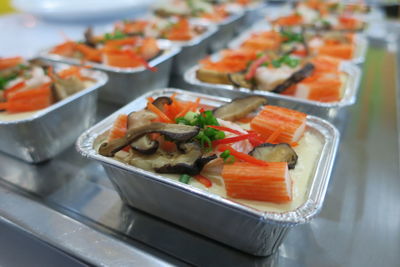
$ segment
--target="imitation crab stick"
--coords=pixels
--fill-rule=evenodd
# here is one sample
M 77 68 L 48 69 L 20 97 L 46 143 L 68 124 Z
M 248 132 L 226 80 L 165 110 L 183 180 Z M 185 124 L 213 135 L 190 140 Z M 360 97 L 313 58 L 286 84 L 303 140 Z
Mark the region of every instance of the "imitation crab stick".
M 51 105 L 51 93 L 50 84 L 45 84 L 34 89 L 23 91 L 18 91 L 10 93 L 7 98 L 7 102 L 0 103 L 0 110 L 6 110 L 9 112 L 24 112 L 37 110 L 45 108 Z
M 350 44 L 338 44 L 334 45 L 326 45 L 322 46 L 317 49 L 319 54 L 321 55 L 325 55 L 334 57 L 347 60 L 351 59 L 353 55 L 354 51 L 354 46 Z
M 188 19 L 184 18 L 180 18 L 178 22 L 176 24 L 172 25 L 168 32 L 166 34 L 166 38 L 170 40 L 181 41 L 186 41 L 192 39 L 192 36 L 190 32 L 190 25 Z
M 293 14 L 291 15 L 281 17 L 274 21 L 274 24 L 277 24 L 281 26 L 293 26 L 301 24 L 303 21 L 303 19 L 301 15 Z
M 284 203 L 290 201 L 292 198 L 292 182 L 289 173 L 287 162 L 270 162 L 268 167 L 256 165 L 244 162 L 236 162 L 232 164 L 225 164 L 223 168 L 222 175 L 226 188 L 228 197 L 261 201 L 265 201 L 277 203 Z
M 268 105 L 251 121 L 250 125 L 253 130 L 261 134 L 266 137 L 268 137 L 275 132 L 278 127 L 280 130 L 280 134 L 275 139 L 276 142 L 280 142 L 289 143 L 295 142 L 299 140 L 303 134 L 305 130 L 306 120 L 307 115 L 303 113 L 285 108 L 276 106 L 272 106 Z
M 299 83 L 296 88 L 295 97 L 306 99 L 324 102 L 333 102 L 341 100 L 341 92 L 342 82 L 339 80 L 319 80 L 312 83 Z

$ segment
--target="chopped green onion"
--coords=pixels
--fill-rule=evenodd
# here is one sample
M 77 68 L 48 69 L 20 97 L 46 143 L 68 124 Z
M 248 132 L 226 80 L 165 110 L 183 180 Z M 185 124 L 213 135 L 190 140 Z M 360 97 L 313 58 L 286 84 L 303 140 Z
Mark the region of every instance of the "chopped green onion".
M 224 159 L 224 162 L 229 163 L 234 163 L 235 161 L 235 157 L 232 155 L 230 155 L 230 151 L 228 150 L 226 150 L 220 154 L 220 157 Z
M 114 40 L 123 39 L 127 37 L 127 35 L 120 31 L 116 30 L 114 33 L 107 33 L 104 35 L 104 39 L 108 41 L 109 40 Z
M 230 150 L 226 150 L 220 154 L 220 157 L 224 159 L 226 159 L 230 154 Z
M 188 184 L 191 178 L 192 177 L 186 174 L 182 174 L 179 179 L 179 181 L 183 183 Z
M 180 118 L 176 118 L 175 121 L 177 124 L 181 124 L 190 125 L 189 121 L 188 121 L 183 117 L 178 117 Z
M 281 62 L 278 60 L 274 60 L 271 62 L 274 67 L 277 68 L 281 67 Z

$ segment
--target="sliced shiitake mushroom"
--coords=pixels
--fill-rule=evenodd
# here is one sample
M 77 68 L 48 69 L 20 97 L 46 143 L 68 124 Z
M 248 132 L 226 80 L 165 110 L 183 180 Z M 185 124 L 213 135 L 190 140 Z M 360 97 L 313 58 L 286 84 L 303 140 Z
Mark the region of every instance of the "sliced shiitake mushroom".
M 258 109 L 262 105 L 267 104 L 267 99 L 262 96 L 248 96 L 244 97 L 235 99 L 229 103 L 219 107 L 213 110 L 213 113 L 215 117 L 225 120 L 229 120 L 231 121 L 235 120 L 240 119 L 246 116 L 250 113 Z
M 150 133 L 159 133 L 165 136 L 174 141 L 181 142 L 186 142 L 196 136 L 199 132 L 199 128 L 195 126 L 190 126 L 179 124 L 170 124 L 166 123 L 152 122 L 138 127 L 134 127 L 129 129 L 125 137 L 121 138 L 115 139 L 109 142 L 104 142 L 99 148 L 99 153 L 104 156 L 112 157 L 117 152 L 134 141 L 143 136 Z
M 93 33 L 93 29 L 92 27 L 88 27 L 84 32 L 85 44 L 91 47 L 95 48 L 97 43 L 96 39 Z
M 72 95 L 82 90 L 86 87 L 84 83 L 78 78 L 75 76 L 63 79 L 59 77 L 56 75 L 53 76 L 54 79 L 54 83 L 53 90 L 56 100 L 59 101 L 64 99 L 71 95 Z
M 157 115 L 152 112 L 148 110 L 145 109 L 143 110 L 132 112 L 128 115 L 128 126 L 127 124 L 128 130 L 135 128 L 141 127 L 141 126 L 149 124 L 153 120 L 157 118 Z
M 231 84 L 230 77 L 229 79 L 229 74 L 227 73 L 211 70 L 203 69 L 205 68 L 201 68 L 197 70 L 196 75 L 197 79 L 203 82 L 217 84 Z
M 172 104 L 172 99 L 169 97 L 162 96 L 164 97 L 159 97 L 152 102 L 152 104 L 162 111 L 164 111 L 164 106 L 165 104 L 170 105 Z
M 216 154 L 208 157 L 202 157 L 202 151 L 198 143 L 194 142 L 183 144 L 185 152 L 177 150 L 172 153 L 171 152 L 167 152 L 159 148 L 156 153 L 148 156 L 135 153 L 128 163 L 133 164 L 131 165 L 144 169 L 154 171 L 161 173 L 185 174 L 194 175 L 199 174 L 205 164 L 212 160 L 216 158 Z
M 235 86 L 236 87 L 246 88 L 253 89 L 254 87 L 254 82 L 253 84 L 252 80 L 248 80 L 245 78 L 245 74 L 241 73 L 230 73 L 232 74 L 228 74 L 229 79 L 231 84 Z
M 291 146 L 286 143 L 275 144 L 265 143 L 254 148 L 249 154 L 255 158 L 269 162 L 287 162 L 289 169 L 294 169 L 297 162 L 298 156 Z
M 134 141 L 130 144 L 131 148 L 136 151 L 142 154 L 148 155 L 153 154 L 156 152 L 159 146 L 159 142 L 155 140 L 151 140 L 147 135 L 145 135 Z
M 286 90 L 286 89 L 308 77 L 313 73 L 314 69 L 315 68 L 313 64 L 309 63 L 305 65 L 299 70 L 295 72 L 286 80 L 282 83 L 276 86 L 272 91 L 272 92 L 277 93 L 281 93 Z

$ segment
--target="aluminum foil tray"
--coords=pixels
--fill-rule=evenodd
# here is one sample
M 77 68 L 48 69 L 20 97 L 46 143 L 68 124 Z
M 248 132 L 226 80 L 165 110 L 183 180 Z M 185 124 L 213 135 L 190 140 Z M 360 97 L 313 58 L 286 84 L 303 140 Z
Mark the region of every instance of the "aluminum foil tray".
M 257 21 L 261 19 L 262 19 L 263 16 L 265 12 L 264 9 L 267 8 L 267 4 L 263 1 L 259 1 L 258 3 L 254 3 L 244 8 L 244 16 L 243 23 L 238 29 L 238 33 L 252 25 Z
M 101 163 L 122 200 L 129 205 L 154 215 L 238 249 L 256 255 L 269 255 L 275 252 L 284 239 L 289 229 L 293 226 L 307 222 L 321 210 L 335 158 L 339 140 L 339 133 L 335 127 L 325 120 L 312 116 L 307 116 L 307 131 L 311 131 L 321 140 L 323 147 L 308 187 L 308 195 L 305 203 L 295 210 L 281 213 L 269 212 L 263 212 L 224 198 L 148 171 L 143 170 L 110 158 L 99 155 L 95 148 L 101 141 L 119 114 L 125 114 L 144 108 L 148 97 L 169 96 L 176 92 L 185 100 L 193 100 L 200 97 L 203 104 L 211 106 L 218 106 L 230 100 L 229 98 L 216 97 L 174 89 L 163 89 L 148 93 L 138 98 L 105 119 L 81 135 L 76 144 L 77 149 L 83 156 L 97 161 Z M 276 104 L 275 99 L 271 99 L 270 104 Z
M 85 75 L 96 80 L 94 85 L 50 106 L 35 113 L 31 117 L 27 118 L 10 121 L 0 121 L 0 151 L 28 162 L 32 163 L 36 163 L 44 161 L 53 157 L 74 143 L 79 134 L 88 128 L 94 123 L 95 119 L 97 104 L 97 92 L 107 83 L 107 75 L 103 72 L 85 69 L 84 71 Z M 53 64 L 56 69 L 66 68 L 66 64 Z
M 213 40 L 213 36 L 216 34 L 218 29 L 216 25 L 211 24 L 207 23 L 197 23 L 198 25 L 202 25 L 206 27 L 207 31 L 195 38 L 187 42 L 183 42 L 173 41 L 173 44 L 180 47 L 181 49 L 180 53 L 179 53 L 174 56 L 172 68 L 172 73 L 178 75 L 183 75 L 186 70 L 196 64 L 201 59 L 205 57 L 208 53 L 210 45 Z
M 266 31 L 271 30 L 270 26 L 265 20 L 261 20 L 253 25 L 252 27 L 247 30 L 243 32 L 237 37 L 232 40 L 228 43 L 228 48 L 233 48 L 231 49 L 239 48 L 242 43 L 246 40 L 254 33 L 262 31 Z M 362 64 L 365 60 L 366 53 L 368 49 L 368 41 L 364 34 L 356 34 L 355 38 L 356 48 L 353 57 L 349 62 L 356 64 Z
M 103 71 L 107 73 L 109 78 L 108 82 L 99 92 L 99 97 L 104 101 L 124 105 L 142 94 L 160 87 L 164 87 L 168 85 L 171 70 L 173 57 L 179 53 L 181 49 L 177 46 L 174 46 L 170 41 L 164 40 L 158 40 L 158 44 L 163 51 L 161 55 L 155 58 L 149 62 L 149 65 L 157 68 L 157 71 L 150 71 L 144 67 L 128 68 L 120 68 L 107 66 L 103 64 L 89 62 L 94 69 Z M 78 65 L 82 64 L 80 60 L 68 58 L 53 54 L 49 54 L 49 50 L 42 51 L 39 55 L 42 60 Z
M 229 41 L 233 39 L 237 32 L 237 29 L 244 23 L 245 15 L 244 11 L 236 11 L 229 17 L 225 20 L 219 23 L 214 23 L 218 28 L 217 32 L 212 37 L 210 42 L 209 49 L 213 52 L 217 51 L 225 47 Z M 202 19 L 198 21 L 203 21 Z
M 327 103 L 298 98 L 291 96 L 273 93 L 272 92 L 257 90 L 252 90 L 245 88 L 237 88 L 232 85 L 218 84 L 214 84 L 203 82 L 197 79 L 196 73 L 199 68 L 199 65 L 195 65 L 186 72 L 184 76 L 184 80 L 191 85 L 190 89 L 206 94 L 221 96 L 232 98 L 250 94 L 264 95 L 279 102 L 279 104 L 286 106 L 293 109 L 297 109 L 303 112 L 321 117 L 325 119 L 332 120 L 336 118 L 340 110 L 352 105 L 356 102 L 357 93 L 359 88 L 361 77 L 361 70 L 354 64 L 347 62 L 342 62 L 340 69 L 347 75 L 347 78 L 342 99 L 338 102 Z M 214 56 L 218 56 L 216 53 Z

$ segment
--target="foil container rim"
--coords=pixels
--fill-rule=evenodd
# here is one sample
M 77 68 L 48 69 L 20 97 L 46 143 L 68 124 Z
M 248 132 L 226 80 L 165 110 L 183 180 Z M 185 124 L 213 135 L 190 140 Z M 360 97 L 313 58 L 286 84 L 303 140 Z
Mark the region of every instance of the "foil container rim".
M 207 31 L 206 31 L 203 33 L 188 41 L 172 41 L 165 39 L 160 39 L 162 40 L 166 40 L 171 42 L 173 46 L 176 46 L 184 48 L 189 47 L 195 46 L 199 44 L 216 33 L 218 31 L 218 27 L 217 26 L 213 24 L 194 22 L 194 24 L 201 25 L 207 27 Z
M 140 169 L 116 160 L 99 155 L 92 146 L 98 136 L 99 136 L 106 130 L 105 126 L 109 128 L 117 115 L 121 113 L 127 113 L 135 109 L 140 108 L 139 102 L 151 96 L 155 97 L 159 95 L 178 93 L 195 96 L 222 102 L 227 102 L 229 98 L 209 96 L 199 93 L 195 93 L 173 88 L 165 88 L 146 93 L 109 116 L 86 131 L 77 139 L 76 146 L 77 151 L 83 156 L 120 169 L 141 174 L 143 178 L 150 179 L 162 184 L 179 189 L 207 200 L 231 209 L 236 209 L 245 214 L 256 217 L 260 220 L 287 226 L 292 226 L 307 222 L 317 214 L 321 210 L 337 150 L 340 134 L 338 130 L 332 124 L 325 120 L 311 115 L 307 115 L 307 126 L 312 127 L 319 127 L 319 130 L 324 133 L 325 142 L 321 152 L 320 158 L 316 167 L 316 171 L 313 182 L 308 193 L 308 198 L 301 206 L 292 211 L 280 213 L 276 212 L 265 212 L 254 209 L 217 195 L 170 179 L 165 179 L 162 175 Z M 318 175 L 321 175 L 320 182 L 316 183 Z
M 181 47 L 177 45 L 174 45 L 171 41 L 163 39 L 157 39 L 157 42 L 163 51 L 160 55 L 148 62 L 151 67 L 155 67 L 176 55 L 181 51 Z M 104 71 L 112 73 L 122 73 L 126 74 L 137 73 L 142 72 L 147 70 L 144 66 L 131 68 L 124 68 L 114 67 L 103 64 L 87 61 L 91 65 L 93 69 Z M 82 65 L 81 61 L 77 59 L 69 58 L 54 54 L 49 53 L 51 48 L 47 48 L 39 52 L 38 57 L 45 60 L 56 62 L 64 63 L 74 65 Z
M 93 91 L 98 89 L 106 84 L 108 80 L 108 76 L 105 72 L 97 70 L 88 69 L 84 69 L 85 75 L 96 80 L 96 83 L 58 102 L 53 104 L 46 108 L 38 111 L 33 114 L 30 117 L 8 121 L 0 121 L 0 125 L 11 125 L 30 122 L 34 121 L 50 113 L 55 111 L 61 107 L 83 96 L 92 92 Z M 53 63 L 51 64 L 57 68 L 60 68 L 64 66 L 68 66 L 70 64 L 62 63 Z
M 187 70 L 184 74 L 184 80 L 191 85 L 213 89 L 219 90 L 236 91 L 247 94 L 255 94 L 262 95 L 270 97 L 277 99 L 281 99 L 289 101 L 294 102 L 325 108 L 339 108 L 352 105 L 356 102 L 356 96 L 360 85 L 361 79 L 361 71 L 359 67 L 352 63 L 345 61 L 341 63 L 341 70 L 348 74 L 348 78 L 345 90 L 343 96 L 341 100 L 336 102 L 323 102 L 299 98 L 292 96 L 285 95 L 259 90 L 253 90 L 246 88 L 237 88 L 232 85 L 222 84 L 214 84 L 203 82 L 197 79 L 196 72 L 199 68 L 199 64 L 193 66 Z M 213 53 L 212 58 L 217 55 Z
M 208 19 L 198 18 L 191 18 L 192 21 L 198 22 L 202 22 L 208 24 L 215 25 L 218 27 L 227 25 L 236 21 L 243 17 L 245 14 L 245 10 L 243 9 L 239 9 L 232 11 L 230 15 L 226 18 L 223 20 L 218 22 L 214 22 Z M 219 28 L 218 31 L 220 30 Z

